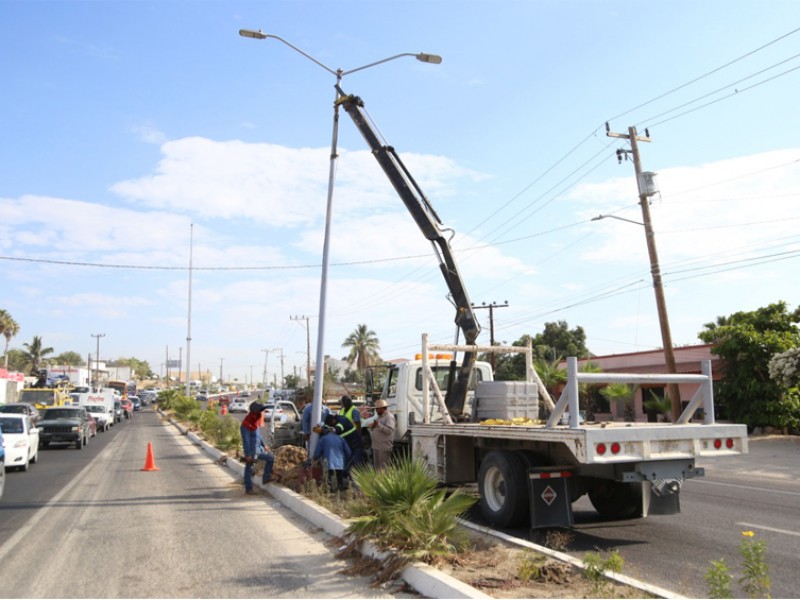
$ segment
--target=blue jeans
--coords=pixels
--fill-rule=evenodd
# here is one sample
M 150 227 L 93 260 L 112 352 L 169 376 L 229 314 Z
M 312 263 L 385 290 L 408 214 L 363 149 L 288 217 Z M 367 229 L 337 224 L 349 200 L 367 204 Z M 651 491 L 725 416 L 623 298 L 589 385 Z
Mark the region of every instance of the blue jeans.
M 274 463 L 274 455 L 268 452 L 257 454 L 255 460 L 262 460 L 265 462 L 264 471 L 262 478 L 262 484 L 265 483 L 270 479 Z M 245 491 L 249 491 L 253 489 L 253 471 L 255 462 L 249 463 L 245 463 L 244 476 Z

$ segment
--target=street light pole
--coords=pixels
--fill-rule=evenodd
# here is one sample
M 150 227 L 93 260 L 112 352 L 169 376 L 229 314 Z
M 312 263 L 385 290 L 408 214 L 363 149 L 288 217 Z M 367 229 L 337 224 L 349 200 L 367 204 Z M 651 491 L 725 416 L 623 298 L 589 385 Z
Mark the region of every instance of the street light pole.
M 96 338 L 96 346 L 95 367 L 94 389 L 99 389 L 99 355 L 100 338 L 105 337 L 104 332 L 99 334 L 91 334 L 91 338 L 92 337 Z
M 332 207 L 337 155 L 339 108 L 337 90 L 334 100 L 333 129 L 332 134 L 324 236 L 319 299 L 319 316 L 316 359 L 316 365 L 312 411 L 312 420 L 316 425 L 321 419 L 322 396 L 324 379 L 321 369 L 324 364 L 324 339 L 326 320 L 327 280 L 328 272 Z M 239 36 L 256 39 L 276 39 L 305 57 L 329 73 L 336 77 L 336 90 L 344 76 L 359 71 L 402 57 L 411 56 L 422 62 L 438 64 L 443 60 L 440 56 L 424 53 L 401 53 L 350 70 L 332 69 L 305 52 L 278 36 L 254 30 L 240 29 Z M 318 433 L 312 433 L 309 450 L 312 454 L 318 438 Z

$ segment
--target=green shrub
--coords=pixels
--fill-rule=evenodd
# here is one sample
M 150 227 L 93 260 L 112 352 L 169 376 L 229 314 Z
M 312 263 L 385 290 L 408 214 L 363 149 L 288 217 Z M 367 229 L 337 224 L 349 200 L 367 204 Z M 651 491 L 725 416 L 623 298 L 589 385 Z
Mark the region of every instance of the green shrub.
M 385 549 L 392 548 L 398 550 L 407 557 L 431 562 L 440 557 L 454 553 L 458 544 L 464 540 L 464 535 L 459 529 L 457 518 L 465 513 L 477 499 L 458 490 L 450 494 L 438 488 L 437 481 L 428 471 L 424 462 L 420 460 L 400 459 L 391 463 L 387 468 L 377 472 L 372 466 L 364 466 L 353 469 L 352 476 L 362 495 L 353 503 L 352 510 L 354 517 L 346 532 L 346 536 L 359 540 L 370 539 Z
M 608 583 L 605 577 L 607 570 L 616 573 L 620 573 L 624 565 L 624 560 L 616 549 L 614 550 L 605 561 L 599 553 L 587 553 L 584 557 L 584 575 L 592 583 L 592 591 L 595 597 L 604 597 L 608 587 Z

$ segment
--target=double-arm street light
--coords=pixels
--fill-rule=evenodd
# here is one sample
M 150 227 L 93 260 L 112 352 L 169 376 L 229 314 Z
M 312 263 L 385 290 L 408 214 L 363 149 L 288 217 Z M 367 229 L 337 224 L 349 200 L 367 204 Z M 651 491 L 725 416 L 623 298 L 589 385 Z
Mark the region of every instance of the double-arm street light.
M 335 97 L 329 173 L 321 275 L 319 303 L 319 317 L 312 415 L 313 422 L 318 423 L 321 417 L 322 396 L 324 377 L 324 342 L 329 254 L 332 206 L 336 161 L 338 157 L 337 152 L 339 107 L 337 90 Z M 240 29 L 238 34 L 243 37 L 258 39 L 272 38 L 281 42 L 325 70 L 336 78 L 335 90 L 344 76 L 403 57 L 412 56 L 424 63 L 439 64 L 442 60 L 441 56 L 424 53 L 403 53 L 395 55 L 352 69 L 332 69 L 279 36 L 254 30 Z M 312 452 L 316 444 L 317 434 L 312 434 L 310 448 Z

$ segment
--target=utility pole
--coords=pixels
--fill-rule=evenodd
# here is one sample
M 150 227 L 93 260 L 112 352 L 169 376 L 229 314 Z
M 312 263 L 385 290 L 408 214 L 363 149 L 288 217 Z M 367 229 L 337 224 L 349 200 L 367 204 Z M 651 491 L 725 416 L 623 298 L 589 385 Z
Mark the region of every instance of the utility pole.
M 223 385 L 223 364 L 224 358 L 220 358 L 220 373 L 219 377 L 220 387 L 221 389 Z
M 662 280 L 649 207 L 650 203 L 649 198 L 654 192 L 647 189 L 645 175 L 642 171 L 638 146 L 639 141 L 650 143 L 649 132 L 645 130 L 646 136 L 637 136 L 637 131 L 634 126 L 628 127 L 628 134 L 612 133 L 606 123 L 607 136 L 618 138 L 628 139 L 631 146 L 630 152 L 633 160 L 645 232 L 660 326 L 666 367 L 669 374 L 676 374 L 677 370 Z M 671 410 L 674 423 L 681 415 L 681 402 L 678 384 L 672 383 L 667 385 L 667 389 L 671 402 Z M 627 158 L 628 151 L 618 149 L 617 154 L 620 163 L 623 155 Z
M 488 305 L 484 302 L 479 306 L 473 303 L 472 306 L 473 309 L 489 309 L 490 331 L 490 345 L 495 346 L 494 329 L 493 312 L 495 308 L 509 307 L 507 300 L 502 304 L 498 304 L 494 301 Z M 493 372 L 495 368 L 495 354 L 492 352 L 490 359 Z
M 307 368 L 306 370 L 308 386 L 312 385 L 311 384 L 310 377 L 310 336 L 309 321 L 309 317 L 305 316 L 290 316 L 290 320 L 296 321 L 300 321 L 305 320 L 306 324 L 305 325 L 307 336 Z
M 92 337 L 96 338 L 96 345 L 95 368 L 95 374 L 94 383 L 95 389 L 99 389 L 99 359 L 100 351 L 99 353 L 100 342 L 100 338 L 105 337 L 105 333 L 100 333 L 98 334 L 91 334 L 91 338 Z
M 267 372 L 268 358 L 270 350 L 268 349 L 261 349 L 261 351 L 265 353 L 265 358 L 263 374 L 262 383 L 265 393 L 267 389 Z

